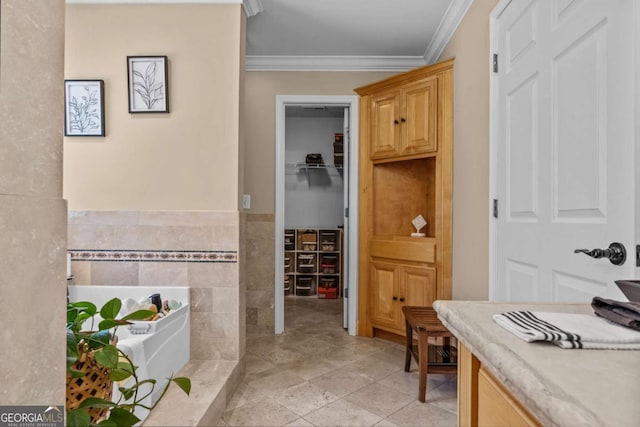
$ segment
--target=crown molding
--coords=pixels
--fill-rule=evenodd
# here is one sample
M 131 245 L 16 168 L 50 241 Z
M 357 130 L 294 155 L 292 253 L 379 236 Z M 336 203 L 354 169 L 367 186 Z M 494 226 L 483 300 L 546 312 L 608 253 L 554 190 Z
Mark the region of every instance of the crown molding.
M 246 55 L 245 71 L 393 71 L 401 72 L 425 65 L 424 58 L 420 56 L 304 56 L 300 55 L 288 56 Z
M 431 64 L 437 61 L 446 46 L 458 27 L 474 0 L 453 0 L 444 15 L 437 29 L 424 54 L 424 60 L 426 64 Z
M 254 16 L 260 13 L 264 10 L 261 0 L 243 0 L 242 2 L 246 17 L 249 18 Z

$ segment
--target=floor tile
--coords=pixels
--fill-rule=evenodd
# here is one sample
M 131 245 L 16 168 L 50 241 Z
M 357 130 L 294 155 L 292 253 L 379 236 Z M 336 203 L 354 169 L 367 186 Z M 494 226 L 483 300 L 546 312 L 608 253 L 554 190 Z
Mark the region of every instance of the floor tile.
M 298 416 L 286 408 L 272 401 L 267 400 L 245 405 L 244 405 L 223 413 L 223 421 L 230 426 L 254 426 L 258 427 L 267 426 L 283 426 L 298 418 Z
M 286 424 L 286 426 L 295 427 L 314 427 L 313 424 L 310 423 L 302 418 L 299 418 L 295 420 L 288 424 Z
M 387 387 L 378 383 L 374 383 L 358 390 L 346 396 L 344 399 L 383 418 L 391 415 L 415 400 L 415 397 L 410 396 Z
M 348 366 L 342 368 L 317 377 L 309 381 L 322 389 L 330 392 L 340 397 L 342 397 L 367 385 L 373 382 L 373 379 L 364 374 L 355 371 Z
M 262 358 L 252 354 L 247 354 L 245 358 L 246 366 L 245 370 L 246 374 L 252 374 L 262 372 L 274 368 L 275 366 L 274 364 L 263 359 Z
M 250 387 L 265 392 L 272 396 L 277 393 L 284 391 L 290 387 L 304 382 L 306 380 L 287 372 L 276 372 L 271 375 L 248 382 Z
M 311 413 L 303 418 L 316 426 L 326 426 L 330 427 L 341 426 L 372 426 L 381 421 L 382 418 L 352 403 L 343 400 L 339 400 L 331 404 Z
M 451 412 L 429 403 L 422 403 L 418 401 L 414 401 L 389 417 L 388 420 L 399 426 L 442 427 L 455 427 L 457 424 L 457 416 Z
M 342 300 L 319 300 L 315 298 L 285 298 L 285 332 L 280 335 L 254 333 L 247 336 L 246 376 L 228 403 L 219 426 L 369 426 L 452 426 L 456 424 L 457 404 L 456 376 L 429 374 L 427 386 L 427 403 L 418 403 L 418 374 L 416 364 L 412 363 L 411 372 L 404 373 L 404 345 L 375 338 L 351 337 L 342 327 Z
M 353 371 L 367 376 L 375 380 L 381 379 L 401 370 L 403 368 L 396 364 L 388 363 L 372 356 L 368 356 L 349 365 L 348 368 L 353 370 Z
M 300 416 L 303 416 L 328 404 L 338 399 L 338 397 L 332 393 L 323 390 L 317 386 L 308 382 L 303 383 L 289 388 L 280 395 L 277 399 L 278 403 Z
M 316 358 L 309 358 L 291 363 L 282 366 L 283 369 L 306 380 L 309 380 L 318 376 L 337 370 L 337 362 L 330 360 L 332 359 Z

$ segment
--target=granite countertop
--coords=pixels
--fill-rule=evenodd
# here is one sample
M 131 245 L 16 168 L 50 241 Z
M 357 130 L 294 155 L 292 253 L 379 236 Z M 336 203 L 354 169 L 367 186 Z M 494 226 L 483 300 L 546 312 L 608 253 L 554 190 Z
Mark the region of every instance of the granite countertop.
M 640 426 L 640 351 L 563 349 L 551 343 L 542 342 L 528 343 L 519 339 L 495 323 L 492 318 L 493 314 L 517 310 L 594 314 L 589 304 L 542 303 L 499 303 L 468 301 L 441 301 L 434 302 L 434 307 L 443 323 L 520 402 L 546 426 Z

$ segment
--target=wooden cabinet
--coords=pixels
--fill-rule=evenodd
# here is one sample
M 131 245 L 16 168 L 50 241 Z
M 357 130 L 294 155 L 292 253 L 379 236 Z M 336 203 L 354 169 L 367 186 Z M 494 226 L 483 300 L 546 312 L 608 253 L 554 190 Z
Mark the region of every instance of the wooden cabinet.
M 459 402 L 458 417 L 458 425 L 462 427 L 478 426 L 483 427 L 542 426 L 542 425 L 506 388 L 500 381 L 495 378 L 463 344 L 458 343 L 458 398 Z
M 408 84 L 399 89 L 390 90 L 371 96 L 371 121 L 370 125 L 371 143 L 370 155 L 371 159 L 386 159 L 432 152 L 437 150 L 436 136 L 437 100 L 437 77 L 430 77 L 414 83 Z
M 404 329 L 404 320 L 401 309 L 403 305 L 418 306 L 431 306 L 435 298 L 435 267 L 419 267 L 386 261 L 372 260 L 371 265 L 371 317 L 374 323 L 383 329 L 393 331 Z
M 451 295 L 451 261 L 452 125 L 452 87 L 453 60 L 419 68 L 355 90 L 360 95 L 359 188 L 359 279 L 358 335 L 373 336 L 378 330 L 399 335 L 405 335 L 404 319 L 401 310 L 402 305 L 430 306 L 435 299 L 449 299 Z M 419 213 L 426 219 L 427 225 L 422 231 L 427 237 L 410 237 L 415 230 L 411 222 Z

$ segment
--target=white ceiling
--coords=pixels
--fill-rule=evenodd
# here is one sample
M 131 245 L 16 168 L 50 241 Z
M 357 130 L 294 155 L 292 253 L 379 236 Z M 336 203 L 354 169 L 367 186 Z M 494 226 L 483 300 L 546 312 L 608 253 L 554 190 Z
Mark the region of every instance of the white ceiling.
M 374 70 L 397 71 L 431 63 L 436 60 L 473 0 L 244 0 L 245 10 L 249 16 L 247 20 L 247 70 Z

